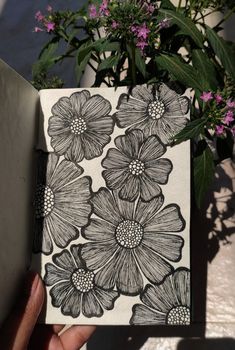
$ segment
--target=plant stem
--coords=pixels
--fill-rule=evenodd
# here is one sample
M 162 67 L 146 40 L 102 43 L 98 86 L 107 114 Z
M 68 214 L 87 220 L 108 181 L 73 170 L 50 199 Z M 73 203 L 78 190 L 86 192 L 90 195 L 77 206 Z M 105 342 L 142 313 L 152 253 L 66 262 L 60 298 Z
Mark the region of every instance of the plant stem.
M 179 11 L 181 7 L 182 3 L 182 0 L 179 0 L 179 5 L 178 3 L 177 11 Z
M 136 72 L 135 57 L 135 47 L 132 43 L 131 46 L 131 68 L 132 82 L 135 87 L 136 84 Z

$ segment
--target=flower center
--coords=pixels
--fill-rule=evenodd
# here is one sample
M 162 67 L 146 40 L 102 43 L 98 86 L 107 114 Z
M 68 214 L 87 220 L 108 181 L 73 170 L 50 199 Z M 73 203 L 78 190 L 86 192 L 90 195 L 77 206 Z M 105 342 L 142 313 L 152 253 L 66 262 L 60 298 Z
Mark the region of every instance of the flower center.
M 129 165 L 129 170 L 133 175 L 137 175 L 137 176 L 143 173 L 145 169 L 144 163 L 141 161 L 137 159 L 132 161 L 131 162 Z
M 189 325 L 190 323 L 190 310 L 188 307 L 184 306 L 178 306 L 173 308 L 169 311 L 169 312 L 167 316 L 167 324 L 170 325 Z
M 134 248 L 138 246 L 141 242 L 143 237 L 144 231 L 142 226 L 137 222 L 133 220 L 124 220 L 117 226 L 116 231 L 116 239 L 119 245 L 126 248 Z
M 165 106 L 163 102 L 155 100 L 148 105 L 148 109 L 147 110 L 150 117 L 155 120 L 156 119 L 158 119 L 162 117 L 165 111 Z
M 94 283 L 93 284 L 94 277 L 94 273 L 90 271 L 86 271 L 83 269 L 76 269 L 72 274 L 71 279 L 73 284 L 75 288 L 81 292 L 87 292 L 93 289 Z
M 78 135 L 82 134 L 83 133 L 87 130 L 86 121 L 85 123 L 84 119 L 80 118 L 74 118 L 70 124 L 70 129 L 73 134 Z
M 35 198 L 35 208 L 36 218 L 44 217 L 48 215 L 53 210 L 54 204 L 54 194 L 50 187 L 41 184 L 37 186 Z

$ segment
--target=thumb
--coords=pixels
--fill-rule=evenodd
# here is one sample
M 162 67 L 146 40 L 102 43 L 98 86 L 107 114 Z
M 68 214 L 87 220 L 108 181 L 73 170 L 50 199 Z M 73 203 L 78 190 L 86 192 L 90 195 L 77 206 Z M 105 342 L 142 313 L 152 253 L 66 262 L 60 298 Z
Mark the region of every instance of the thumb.
M 38 274 L 30 272 L 25 284 L 23 291 L 23 294 L 13 310 L 11 314 L 6 321 L 0 331 L 0 341 L 1 349 L 8 350 L 26 350 L 31 335 L 43 305 L 44 297 L 44 289 L 42 281 Z

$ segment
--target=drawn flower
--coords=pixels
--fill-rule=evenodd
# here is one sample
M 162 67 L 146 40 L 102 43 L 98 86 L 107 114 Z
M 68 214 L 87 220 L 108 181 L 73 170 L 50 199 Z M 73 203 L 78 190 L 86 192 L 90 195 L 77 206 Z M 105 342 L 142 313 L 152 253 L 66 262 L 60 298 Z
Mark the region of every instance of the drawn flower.
M 54 264 L 48 262 L 45 266 L 46 273 L 44 279 L 47 286 L 53 286 L 50 290 L 50 295 L 52 299 L 52 305 L 55 307 L 61 307 L 62 314 L 67 316 L 78 317 L 81 312 L 87 318 L 94 317 L 101 317 L 103 314 L 103 309 L 109 310 L 113 309 L 115 300 L 118 298 L 119 294 L 117 291 L 109 290 L 105 290 L 95 284 L 95 274 L 87 268 L 80 258 L 80 245 L 73 245 L 70 250 L 63 250 L 60 254 L 55 254 L 52 258 Z
M 178 235 L 172 234 L 172 232 L 179 232 L 184 229 L 185 223 L 181 215 L 179 207 L 175 204 L 170 204 L 161 209 L 164 199 L 162 195 L 147 203 L 140 200 L 136 202 L 123 201 L 118 196 L 116 191 L 112 193 L 107 188 L 101 188 L 94 196 L 91 201 L 93 205 L 93 209 L 95 216 L 90 219 L 89 225 L 81 230 L 83 237 L 91 241 L 83 245 L 81 251 L 82 258 L 86 261 L 87 267 L 92 270 L 99 270 L 96 275 L 95 280 L 98 285 L 108 289 L 116 287 L 122 294 L 129 295 L 136 295 L 142 291 L 144 283 L 142 273 L 151 283 L 160 283 L 173 269 L 169 261 L 175 262 L 180 260 L 182 247 L 184 243 L 183 238 Z
M 89 202 L 91 195 L 91 182 L 89 177 L 80 177 L 83 171 L 82 168 L 67 160 L 62 160 L 59 164 L 59 157 L 53 154 L 42 154 L 39 159 L 38 174 L 38 181 L 35 198 L 35 212 L 36 220 L 35 229 L 34 248 L 35 252 L 42 252 L 49 255 L 53 250 L 53 241 L 60 248 L 64 248 L 74 239 L 78 237 L 78 228 L 87 224 L 89 216 L 91 212 L 91 206 Z
M 157 286 L 147 285 L 141 294 L 140 298 L 144 305 L 140 304 L 133 305 L 133 314 L 129 324 L 134 325 L 152 325 L 156 324 L 179 325 L 190 325 L 190 271 L 185 268 L 178 268 L 174 273 L 166 278 L 163 283 Z
M 115 139 L 115 144 L 117 149 L 113 148 L 109 149 L 107 155 L 101 164 L 106 170 L 103 171 L 103 176 L 106 182 L 107 187 L 113 190 L 119 190 L 119 194 L 122 199 L 132 201 L 136 199 L 139 194 L 144 201 L 148 201 L 162 193 L 159 184 L 167 184 L 169 175 L 172 169 L 172 164 L 170 160 L 165 158 L 160 158 L 166 151 L 166 147 L 162 144 L 157 136 L 151 136 L 145 139 L 142 130 L 134 130 L 129 132 L 125 136 L 120 136 Z
M 52 108 L 52 112 L 53 116 L 49 119 L 48 135 L 51 136 L 51 144 L 57 154 L 64 155 L 68 159 L 79 163 L 84 157 L 89 160 L 101 155 L 103 151 L 103 147 L 110 142 L 110 136 L 113 130 L 114 122 L 112 118 L 108 115 L 111 110 L 111 103 L 99 95 L 93 95 L 92 98 L 87 90 L 82 91 L 73 93 L 70 97 L 62 97 Z
M 140 129 L 144 132 L 146 136 L 153 135 L 157 135 L 164 144 L 169 144 L 172 137 L 182 130 L 187 122 L 186 115 L 189 109 L 189 99 L 186 97 L 178 95 L 177 93 L 169 88 L 165 84 L 161 84 L 159 87 L 143 85 L 134 87 L 130 95 L 128 94 L 122 94 L 119 99 L 116 116 L 117 124 L 120 128 L 125 128 L 130 126 L 130 129 Z

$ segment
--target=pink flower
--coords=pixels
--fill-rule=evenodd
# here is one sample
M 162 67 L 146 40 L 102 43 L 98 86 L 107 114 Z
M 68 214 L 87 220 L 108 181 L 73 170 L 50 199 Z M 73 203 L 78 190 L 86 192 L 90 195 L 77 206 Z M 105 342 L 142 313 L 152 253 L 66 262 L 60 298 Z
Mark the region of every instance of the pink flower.
M 100 4 L 99 11 L 100 15 L 107 16 L 109 16 L 110 13 L 108 9 L 108 0 L 103 0 L 101 6 Z
M 35 33 L 45 31 L 41 28 L 36 26 L 33 31 L 33 32 L 37 32 Z
M 88 9 L 89 9 L 89 17 L 92 18 L 96 18 L 98 15 L 96 6 L 93 4 L 91 4 Z
M 152 14 L 153 13 L 155 9 L 154 5 L 146 3 L 145 2 L 144 7 L 149 14 Z
M 118 28 L 119 24 L 115 21 L 113 19 L 111 26 L 114 30 L 115 29 Z
M 165 18 L 159 22 L 159 25 L 160 29 L 167 28 L 169 28 L 171 20 L 167 18 Z
M 224 126 L 222 125 L 217 125 L 215 131 L 216 135 L 219 136 L 223 134 L 224 132 Z
M 226 114 L 223 120 L 223 122 L 227 125 L 228 125 L 232 122 L 234 121 L 234 115 L 232 111 L 230 109 Z
M 52 10 L 52 6 L 48 5 L 47 7 L 47 11 L 50 12 L 52 12 L 53 8 Z
M 136 25 L 132 25 L 131 28 L 130 28 L 133 33 L 136 33 L 137 31 L 137 26 Z
M 137 27 L 137 36 L 138 38 L 147 39 L 148 35 L 150 31 L 148 27 L 147 28 L 146 23 L 145 23 L 142 25 Z
M 235 101 L 232 101 L 230 98 L 227 102 L 227 107 L 231 108 L 235 108 Z
M 213 99 L 213 95 L 212 92 L 206 92 L 204 91 L 202 95 L 200 97 L 204 102 L 208 102 L 209 100 Z
M 45 26 L 47 30 L 47 32 L 49 32 L 54 31 L 55 27 L 55 23 L 53 22 L 48 22 L 44 24 L 46 25 Z
M 215 96 L 216 103 L 219 104 L 223 101 L 223 99 L 221 95 L 217 94 Z
M 137 44 L 135 45 L 143 52 L 146 46 L 148 45 L 146 41 L 142 40 L 138 40 Z
M 42 11 L 37 11 L 35 15 L 35 19 L 39 22 L 41 22 L 44 18 L 44 17 L 41 12 Z

